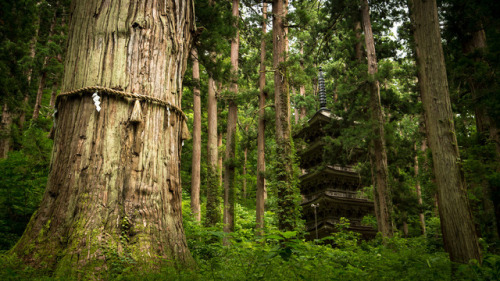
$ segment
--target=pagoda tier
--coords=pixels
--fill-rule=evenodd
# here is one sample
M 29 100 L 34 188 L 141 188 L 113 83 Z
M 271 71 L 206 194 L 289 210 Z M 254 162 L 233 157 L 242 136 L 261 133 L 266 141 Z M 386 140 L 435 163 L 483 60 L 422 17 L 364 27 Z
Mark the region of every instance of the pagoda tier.
M 305 196 L 303 194 L 303 200 L 302 204 L 303 216 L 306 222 L 306 230 L 311 233 L 309 238 L 315 238 L 316 225 L 318 225 L 318 237 L 320 238 L 328 235 L 335 230 L 335 224 L 339 222 L 341 217 L 348 218 L 350 223 L 349 230 L 361 233 L 364 239 L 373 238 L 376 232 L 372 227 L 362 225 L 361 222 L 364 216 L 370 214 L 374 214 L 374 206 L 373 202 L 358 195 L 356 192 L 339 189 L 324 188 L 324 190 Z M 323 226 L 325 230 L 332 230 L 324 235 L 320 235 L 320 230 Z
M 301 183 L 300 186 L 301 194 L 306 197 L 317 192 L 323 192 L 328 189 L 336 190 L 348 193 L 356 193 L 360 186 L 360 176 L 352 168 L 339 166 L 328 166 L 320 168 L 316 171 L 304 174 L 299 178 Z

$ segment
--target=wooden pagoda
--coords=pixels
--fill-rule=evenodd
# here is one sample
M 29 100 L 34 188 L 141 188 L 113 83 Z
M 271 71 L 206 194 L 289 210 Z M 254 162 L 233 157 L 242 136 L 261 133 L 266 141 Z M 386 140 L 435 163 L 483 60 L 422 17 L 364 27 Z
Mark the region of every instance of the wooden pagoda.
M 362 218 L 369 214 L 374 214 L 374 202 L 359 195 L 361 176 L 349 165 L 330 164 L 336 162 L 335 158 L 325 162 L 325 144 L 322 138 L 327 135 L 325 128 L 328 125 L 337 127 L 341 126 L 340 118 L 332 115 L 326 107 L 326 96 L 323 76 L 320 67 L 319 84 L 319 92 L 320 108 L 307 124 L 294 138 L 302 140 L 303 145 L 298 147 L 298 154 L 300 161 L 300 167 L 304 173 L 300 176 L 300 189 L 303 199 L 302 203 L 303 217 L 306 222 L 306 229 L 309 234 L 306 238 L 311 240 L 328 236 L 336 230 L 336 225 L 342 216 L 350 220 L 349 230 L 360 233 L 364 239 L 369 239 L 375 236 L 376 229 L 361 224 Z M 332 138 L 336 136 L 329 134 Z

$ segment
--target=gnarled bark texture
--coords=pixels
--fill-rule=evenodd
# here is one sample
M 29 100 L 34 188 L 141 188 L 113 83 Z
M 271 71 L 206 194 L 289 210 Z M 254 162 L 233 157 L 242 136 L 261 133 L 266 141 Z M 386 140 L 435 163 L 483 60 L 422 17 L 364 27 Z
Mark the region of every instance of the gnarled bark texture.
M 466 192 L 466 186 L 459 165 L 459 152 L 455 133 L 444 58 L 441 42 L 437 9 L 435 0 L 410 0 L 410 7 L 414 27 L 414 34 L 419 75 L 419 87 L 425 114 L 427 137 L 433 158 L 433 167 L 437 187 L 439 203 L 439 211 L 445 249 L 450 255 L 450 259 L 455 262 L 466 263 L 472 259 L 481 260 L 481 255 Z
M 110 267 L 109 259 L 114 255 L 125 256 L 139 263 L 149 264 L 160 259 L 174 260 L 183 263 L 191 263 L 192 259 L 187 246 L 182 225 L 181 206 L 180 164 L 182 117 L 159 104 L 142 102 L 142 123 L 128 122 L 135 102 L 101 93 L 101 111 L 97 112 L 89 93 L 61 98 L 56 105 L 58 112 L 48 185 L 39 209 L 33 216 L 23 236 L 13 250 L 18 256 L 36 265 L 46 265 L 57 270 L 69 267 L 103 270 Z M 158 98 L 177 106 L 181 104 L 182 82 L 190 47 L 194 16 L 192 1 L 117 1 L 79 0 L 71 3 L 68 48 L 62 85 L 63 92 L 95 85 L 124 90 Z

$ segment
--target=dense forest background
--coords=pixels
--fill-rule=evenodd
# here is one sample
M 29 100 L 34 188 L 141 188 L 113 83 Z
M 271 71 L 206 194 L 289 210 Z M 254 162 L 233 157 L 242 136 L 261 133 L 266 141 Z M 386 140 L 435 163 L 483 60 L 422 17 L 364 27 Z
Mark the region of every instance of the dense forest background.
M 188 128 L 193 132 L 195 88 L 199 87 L 201 110 L 200 190 L 201 222 L 191 212 L 191 189 L 193 178 L 193 139 L 183 142 L 181 169 L 183 223 L 189 248 L 198 266 L 193 271 L 167 263 L 159 273 L 144 274 L 135 270 L 134 261 L 125 254 L 109 254 L 110 266 L 105 278 L 197 279 L 306 280 L 338 279 L 471 280 L 498 280 L 500 273 L 500 138 L 497 126 L 500 122 L 500 85 L 496 74 L 500 69 L 500 3 L 494 1 L 438 0 L 439 17 L 456 137 L 460 153 L 459 165 L 466 183 L 467 195 L 483 259 L 462 266 L 450 262 L 443 244 L 432 155 L 428 148 L 419 90 L 415 47 L 408 5 L 397 0 L 370 1 L 369 7 L 379 71 L 373 76 L 369 74 L 363 35 L 360 28 L 360 2 L 339 0 L 291 1 L 286 19 L 288 31 L 287 78 L 289 83 L 292 134 L 299 131 L 319 108 L 318 93 L 318 68 L 322 67 L 326 81 L 327 107 L 342 119 L 345 129 L 329 128 L 338 138 L 324 138 L 328 148 L 325 157 L 346 163 L 353 152 L 364 151 L 355 164 L 363 179 L 363 195 L 373 199 L 372 163 L 369 155 L 373 136 L 368 85 L 375 80 L 380 83 L 380 99 L 383 110 L 393 236 L 388 238 L 381 234 L 371 241 L 362 241 L 357 234 L 347 231 L 348 221 L 339 225 L 339 231 L 321 241 L 305 242 L 303 225 L 299 209 L 292 217 L 294 228 L 283 231 L 279 224 L 280 204 L 280 150 L 275 137 L 273 47 L 271 10 L 267 16 L 267 32 L 263 35 L 263 1 L 241 0 L 238 18 L 232 17 L 231 1 L 195 1 L 197 33 L 195 37 L 196 59 L 190 60 L 184 77 L 182 107 L 188 118 Z M 63 72 L 70 0 L 0 0 L 0 105 L 2 109 L 0 135 L 0 250 L 4 253 L 1 274 L 13 279 L 44 278 L 52 272 L 26 267 L 8 252 L 22 235 L 29 220 L 38 207 L 46 186 L 52 147 L 51 139 L 55 102 Z M 207 206 L 207 187 L 214 182 L 214 174 L 207 161 L 208 121 L 208 90 L 210 78 L 217 83 L 217 122 L 219 169 L 224 168 L 228 113 L 231 102 L 237 104 L 233 167 L 235 172 L 235 222 L 232 231 L 223 231 L 222 219 L 214 224 L 206 223 L 206 219 L 214 209 Z M 259 79 L 262 41 L 265 43 L 265 93 L 267 97 L 262 116 L 265 121 L 265 177 L 267 190 L 263 228 L 257 228 L 258 167 Z M 238 76 L 231 75 L 231 41 L 239 34 Z M 219 217 L 223 216 L 222 173 L 216 175 Z M 193 78 L 194 60 L 199 62 L 199 77 Z M 376 227 L 377 219 L 369 215 L 363 221 Z M 232 91 L 232 83 L 238 83 L 236 98 Z M 294 162 L 294 172 L 297 176 L 300 170 Z M 480 45 L 477 36 L 485 37 Z

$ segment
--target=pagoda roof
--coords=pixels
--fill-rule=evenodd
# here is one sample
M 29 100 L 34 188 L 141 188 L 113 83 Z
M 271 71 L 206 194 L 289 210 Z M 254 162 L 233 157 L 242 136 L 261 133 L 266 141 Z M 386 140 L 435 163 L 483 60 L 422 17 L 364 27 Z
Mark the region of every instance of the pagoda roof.
M 342 120 L 342 118 L 335 115 L 331 113 L 331 111 L 327 109 L 319 109 L 313 116 L 313 117 L 308 120 L 307 125 L 298 132 L 295 137 L 299 138 L 303 138 L 309 135 L 310 133 L 319 129 L 330 122 L 332 120 Z
M 336 225 L 339 221 L 333 221 L 329 219 L 318 221 L 317 228 L 318 233 L 318 237 L 321 238 L 331 235 L 331 233 L 339 231 Z M 355 222 L 352 222 L 347 230 L 357 232 L 361 234 L 364 239 L 369 239 L 375 237 L 377 230 L 370 226 L 366 226 L 359 224 Z M 306 227 L 306 231 L 309 232 L 308 239 L 314 239 L 316 236 L 316 224 L 311 224 Z
M 314 197 L 314 195 L 309 199 L 302 202 L 300 206 L 309 206 L 313 204 L 326 201 L 330 204 L 344 205 L 348 205 L 363 206 L 373 208 L 374 206 L 374 202 L 364 198 L 346 197 L 338 196 L 333 193 L 325 192 L 318 192 Z M 324 206 L 321 203 L 320 206 Z
M 346 177 L 351 178 L 358 180 L 359 178 L 359 173 L 357 173 L 354 169 L 350 167 L 346 167 L 338 165 L 329 165 L 319 170 L 315 171 L 311 173 L 304 174 L 299 177 L 300 181 L 303 182 L 307 181 L 316 177 L 323 174 L 330 175 Z

